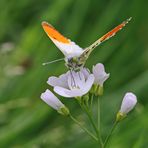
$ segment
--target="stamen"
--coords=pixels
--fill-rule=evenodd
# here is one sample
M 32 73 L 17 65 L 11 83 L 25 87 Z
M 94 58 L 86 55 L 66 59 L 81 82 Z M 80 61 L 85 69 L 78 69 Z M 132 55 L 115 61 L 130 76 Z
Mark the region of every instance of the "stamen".
M 71 85 L 72 87 L 76 87 L 76 85 L 74 77 L 72 73 L 72 70 L 70 70 L 71 77 L 73 81 L 71 81 Z
M 78 73 L 80 80 L 82 80 L 80 73 L 80 70 Z

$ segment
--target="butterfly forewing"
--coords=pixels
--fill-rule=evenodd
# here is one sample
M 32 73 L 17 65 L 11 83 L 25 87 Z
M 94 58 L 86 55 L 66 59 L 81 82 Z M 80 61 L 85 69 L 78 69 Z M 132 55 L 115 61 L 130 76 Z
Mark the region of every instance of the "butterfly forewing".
M 103 42 L 114 36 L 117 32 L 123 28 L 131 19 L 131 16 L 130 18 L 123 22 L 119 25 L 117 26 L 113 29 L 104 35 L 96 41 L 91 45 L 89 47 L 85 48 L 85 49 L 81 56 L 80 55 L 80 59 L 82 59 L 86 60 L 90 54 L 93 50 L 95 48 Z
M 46 22 L 42 22 L 42 26 L 44 30 L 48 36 L 53 42 L 61 51 L 66 57 L 80 56 L 82 54 L 83 50 L 83 49 L 70 40 L 65 37 L 61 34 L 51 25 Z

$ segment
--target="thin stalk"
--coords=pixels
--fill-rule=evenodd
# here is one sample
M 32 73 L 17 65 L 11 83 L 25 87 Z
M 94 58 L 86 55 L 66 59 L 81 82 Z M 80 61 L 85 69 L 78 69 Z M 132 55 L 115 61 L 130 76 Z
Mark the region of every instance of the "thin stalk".
M 103 143 L 101 135 L 101 128 L 100 115 L 100 99 L 99 96 L 97 101 L 98 103 L 98 132 L 99 130 L 98 134 L 98 138 L 101 144 L 102 147 L 103 145 Z
M 103 148 L 105 148 L 108 142 L 112 135 L 112 134 L 116 127 L 119 122 L 115 121 L 112 127 L 110 132 L 105 140 Z
M 98 130 L 95 124 L 89 111 L 87 110 L 86 109 L 86 113 L 94 129 L 97 135 L 98 135 Z
M 75 123 L 81 127 L 81 129 L 83 129 L 90 137 L 96 141 L 98 141 L 98 138 L 94 135 L 86 128 L 75 118 L 70 114 L 70 117 Z
M 88 106 L 83 106 L 79 101 L 79 104 L 82 110 L 85 111 L 85 112 L 89 119 L 90 123 L 91 123 L 94 130 L 95 131 L 98 138 L 97 139 L 99 138 L 99 133 L 98 129 L 93 120 L 91 113 L 87 107 Z M 100 142 L 100 140 L 98 140 L 98 142 L 100 146 L 101 148 L 102 146 Z
M 101 148 L 102 146 L 102 142 L 100 138 L 99 131 L 95 124 L 89 111 L 86 112 L 91 123 L 97 135 L 98 139 L 98 143 L 100 146 Z
M 89 111 L 87 107 L 87 106 L 82 107 L 84 106 L 80 103 L 79 104 L 80 106 L 83 111 L 85 111 L 94 129 L 97 135 L 98 135 L 98 130 L 95 124 Z
M 94 94 L 91 94 L 90 103 L 90 108 L 91 114 L 93 111 L 92 106 L 93 104 L 93 100 Z

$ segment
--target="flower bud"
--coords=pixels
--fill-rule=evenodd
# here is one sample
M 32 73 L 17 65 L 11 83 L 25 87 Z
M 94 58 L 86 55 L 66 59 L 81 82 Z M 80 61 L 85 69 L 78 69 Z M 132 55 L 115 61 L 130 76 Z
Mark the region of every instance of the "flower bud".
M 117 121 L 121 121 L 122 119 L 126 117 L 127 113 L 131 111 L 135 106 L 137 102 L 137 98 L 133 93 L 129 92 L 127 93 L 126 93 L 123 99 L 120 110 L 117 114 L 116 119 Z
M 54 109 L 58 111 L 57 112 L 63 115 L 66 115 L 66 117 L 69 113 L 69 109 L 55 96 L 51 91 L 47 89 L 44 93 L 41 94 L 41 99 L 50 106 Z

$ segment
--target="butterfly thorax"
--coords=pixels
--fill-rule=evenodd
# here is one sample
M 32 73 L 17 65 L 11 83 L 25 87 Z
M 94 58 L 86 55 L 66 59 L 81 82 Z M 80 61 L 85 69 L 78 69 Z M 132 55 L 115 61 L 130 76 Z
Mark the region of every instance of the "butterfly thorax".
M 65 62 L 67 62 L 65 64 L 68 68 L 72 70 L 77 71 L 81 69 L 81 67 L 83 67 L 85 63 L 85 60 L 83 60 L 79 57 L 68 57 L 70 58 L 65 58 Z

